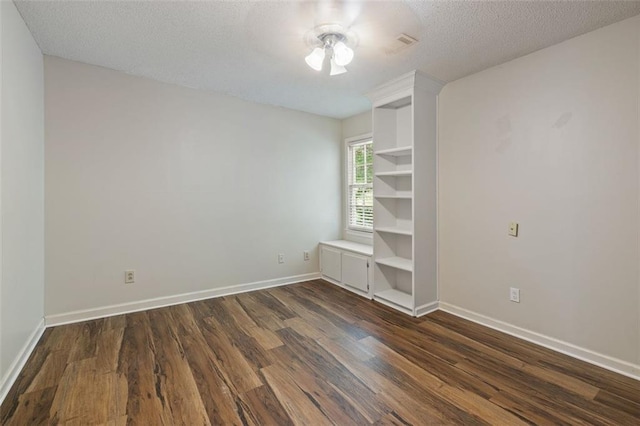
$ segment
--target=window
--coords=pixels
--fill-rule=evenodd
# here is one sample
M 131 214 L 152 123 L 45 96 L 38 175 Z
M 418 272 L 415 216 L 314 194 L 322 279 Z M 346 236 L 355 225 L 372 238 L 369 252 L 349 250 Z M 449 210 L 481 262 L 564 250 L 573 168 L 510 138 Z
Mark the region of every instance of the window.
M 347 214 L 348 222 L 348 229 L 352 230 L 361 231 L 372 232 L 373 226 L 373 146 L 372 139 L 368 138 L 350 142 L 347 145 L 347 172 L 348 186 L 347 190 L 348 208 Z

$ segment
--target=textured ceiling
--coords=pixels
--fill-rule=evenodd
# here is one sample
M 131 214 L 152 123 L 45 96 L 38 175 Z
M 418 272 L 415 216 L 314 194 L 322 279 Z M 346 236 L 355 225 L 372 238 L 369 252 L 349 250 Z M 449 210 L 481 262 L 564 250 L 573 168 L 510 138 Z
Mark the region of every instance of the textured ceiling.
M 413 69 L 422 70 L 445 82 L 454 80 L 578 35 L 640 13 L 640 1 L 477 1 L 323 1 L 319 2 L 279 1 L 58 1 L 16 1 L 16 5 L 44 53 L 181 85 L 225 93 L 252 101 L 282 106 L 332 117 L 343 118 L 366 110 L 371 106 L 363 94 L 373 87 Z M 349 73 L 333 77 L 311 70 L 303 60 L 310 50 L 304 37 L 314 26 L 324 23 L 341 23 L 357 34 L 358 40 L 354 61 L 348 67 Z M 417 44 L 394 54 L 388 53 L 391 44 L 401 32 L 420 40 Z

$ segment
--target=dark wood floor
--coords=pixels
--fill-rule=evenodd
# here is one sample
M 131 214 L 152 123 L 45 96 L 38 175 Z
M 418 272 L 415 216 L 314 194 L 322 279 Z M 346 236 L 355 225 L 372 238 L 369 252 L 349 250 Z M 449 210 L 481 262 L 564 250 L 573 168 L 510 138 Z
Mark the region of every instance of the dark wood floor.
M 3 425 L 68 424 L 137 424 L 141 425 L 262 424 L 346 425 L 357 424 L 481 424 L 504 425 L 529 424 L 597 424 L 640 425 L 640 382 L 607 371 L 438 311 L 416 320 L 321 281 L 312 282 L 47 329 L 26 366 L 1 407 L 0 418 Z

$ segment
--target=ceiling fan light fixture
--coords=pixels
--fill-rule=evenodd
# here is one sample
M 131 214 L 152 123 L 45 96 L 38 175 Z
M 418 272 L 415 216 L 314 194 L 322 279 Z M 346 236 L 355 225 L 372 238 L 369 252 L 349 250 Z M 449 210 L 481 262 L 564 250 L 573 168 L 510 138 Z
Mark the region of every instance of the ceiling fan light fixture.
M 316 47 L 310 54 L 306 56 L 305 60 L 308 65 L 313 69 L 321 72 L 325 56 L 325 49 L 320 47 Z
M 354 51 L 350 48 L 342 41 L 338 41 L 333 47 L 333 59 L 337 65 L 343 67 L 349 64 L 353 59 L 354 55 Z
M 338 64 L 334 57 L 331 60 L 331 65 L 330 76 L 339 75 L 347 72 L 347 69 L 343 66 Z
M 338 24 L 323 24 L 308 32 L 305 37 L 307 45 L 312 48 L 312 52 L 305 58 L 308 65 L 313 69 L 317 71 L 321 71 L 327 56 L 330 58 L 330 70 L 329 75 L 339 75 L 347 72 L 345 66 L 352 62 L 354 55 L 353 47 L 357 46 L 358 39 L 355 33 L 346 29 Z

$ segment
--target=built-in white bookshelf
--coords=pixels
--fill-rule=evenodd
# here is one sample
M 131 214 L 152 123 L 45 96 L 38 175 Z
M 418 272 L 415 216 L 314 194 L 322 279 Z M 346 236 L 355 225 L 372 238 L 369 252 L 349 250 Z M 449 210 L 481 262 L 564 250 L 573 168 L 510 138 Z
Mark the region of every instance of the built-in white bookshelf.
M 373 105 L 374 179 L 373 289 L 374 299 L 413 316 L 418 316 L 429 312 L 437 307 L 436 249 L 437 245 L 436 194 L 437 96 L 443 84 L 415 71 L 374 90 L 369 95 Z

